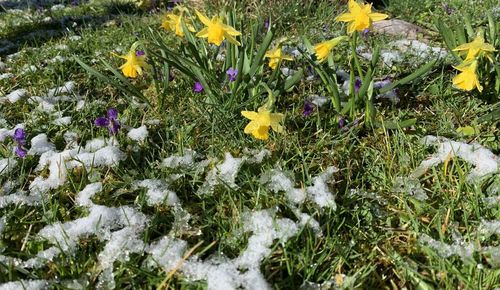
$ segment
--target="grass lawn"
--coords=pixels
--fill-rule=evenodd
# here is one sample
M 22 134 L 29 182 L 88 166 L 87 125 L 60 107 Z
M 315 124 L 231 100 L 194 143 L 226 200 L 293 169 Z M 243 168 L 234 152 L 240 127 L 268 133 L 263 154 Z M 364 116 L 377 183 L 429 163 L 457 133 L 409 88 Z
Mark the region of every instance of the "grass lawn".
M 435 1 L 383 0 L 374 2 L 372 10 L 417 25 L 425 32 L 416 40 L 384 33 L 346 33 L 347 24 L 334 19 L 348 10 L 347 1 L 308 0 L 180 1 L 188 10 L 180 13 L 176 1 L 148 2 L 94 0 L 74 1 L 0 1 L 0 289 L 439 289 L 500 289 L 500 152 L 499 91 L 500 6 L 494 0 L 459 0 Z M 471 41 L 480 27 L 489 37 L 496 33 L 495 51 L 478 56 L 482 89 L 463 90 L 453 85 L 461 55 L 449 51 L 438 29 L 439 20 L 453 29 L 462 29 Z M 194 35 L 205 26 L 194 13 L 195 8 L 210 17 L 222 12 L 242 35 L 235 36 L 243 45 L 231 45 L 228 36 L 220 47 Z M 273 113 L 257 121 L 280 119 L 263 139 L 261 126 L 253 132 L 245 115 L 256 116 L 261 105 Z M 280 59 L 277 70 L 269 67 L 269 56 L 253 64 L 268 37 L 273 37 L 267 51 L 281 47 L 290 60 Z M 134 59 L 148 58 L 141 75 L 133 78 L 124 76 L 121 68 L 130 49 Z M 180 27 L 183 38 L 160 27 L 171 8 L 188 18 Z M 309 45 L 338 37 L 342 40 L 321 64 Z M 339 103 L 323 78 L 333 79 L 339 93 Z M 430 63 L 429 70 L 408 81 L 400 81 Z M 225 70 L 239 68 L 233 81 Z M 380 48 L 380 59 L 374 62 L 376 48 Z M 394 89 L 383 91 L 386 85 L 395 84 Z

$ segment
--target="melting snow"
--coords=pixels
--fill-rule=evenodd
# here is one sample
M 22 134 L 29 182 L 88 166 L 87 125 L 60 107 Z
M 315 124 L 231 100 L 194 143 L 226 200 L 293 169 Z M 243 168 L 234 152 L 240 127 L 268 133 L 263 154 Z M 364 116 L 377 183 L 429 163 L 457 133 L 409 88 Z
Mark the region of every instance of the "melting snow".
M 148 136 L 148 131 L 146 126 L 144 124 L 143 126 L 133 129 L 130 130 L 127 135 L 130 139 L 136 141 L 141 142 L 145 140 Z
M 422 139 L 422 142 L 426 145 L 433 145 L 437 147 L 437 152 L 428 159 L 422 162 L 416 170 L 412 173 L 412 177 L 417 178 L 424 174 L 428 169 L 437 165 L 449 159 L 449 158 L 458 157 L 475 166 L 468 176 L 468 180 L 475 180 L 490 174 L 498 172 L 500 169 L 500 159 L 489 150 L 486 148 L 478 144 L 470 144 L 453 141 L 443 137 L 427 136 Z

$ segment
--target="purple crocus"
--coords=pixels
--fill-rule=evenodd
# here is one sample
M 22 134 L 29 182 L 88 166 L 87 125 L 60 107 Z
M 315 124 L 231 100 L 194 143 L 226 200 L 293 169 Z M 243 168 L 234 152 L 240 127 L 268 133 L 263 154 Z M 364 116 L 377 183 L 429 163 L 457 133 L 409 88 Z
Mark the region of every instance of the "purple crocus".
M 229 68 L 226 72 L 228 76 L 228 78 L 230 82 L 234 82 L 236 79 L 238 72 L 238 70 L 233 68 Z
M 118 119 L 118 111 L 114 108 L 109 108 L 107 112 L 107 117 L 98 117 L 94 122 L 94 123 L 97 127 L 108 128 L 109 133 L 114 135 L 118 132 L 121 127 L 121 124 Z
M 145 54 L 146 53 L 142 50 L 137 50 L 136 52 L 136 56 L 144 56 Z
M 202 86 L 201 82 L 197 81 L 197 83 L 196 81 L 193 87 L 193 91 L 196 93 L 201 93 L 204 89 L 203 84 Z
M 342 129 L 345 127 L 346 123 L 346 119 L 344 117 L 340 117 L 339 120 L 339 128 Z
M 313 112 L 315 107 L 313 103 L 309 101 L 305 101 L 303 109 L 303 116 L 306 117 L 310 116 Z
M 13 140 L 17 143 L 17 145 L 15 149 L 15 152 L 18 157 L 23 158 L 27 155 L 27 150 L 23 149 L 25 148 L 23 147 L 26 142 L 26 134 L 25 130 L 21 128 L 17 128 L 14 132 L 14 135 L 12 136 Z
M 361 33 L 361 37 L 365 39 L 367 39 L 368 38 L 370 34 L 370 30 L 368 28 L 364 29 Z

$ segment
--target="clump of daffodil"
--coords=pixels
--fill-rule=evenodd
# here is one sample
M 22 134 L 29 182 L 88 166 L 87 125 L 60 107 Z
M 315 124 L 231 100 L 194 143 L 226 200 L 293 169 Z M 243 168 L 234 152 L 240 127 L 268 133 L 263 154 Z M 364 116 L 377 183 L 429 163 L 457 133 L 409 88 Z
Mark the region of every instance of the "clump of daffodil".
M 269 67 L 274 70 L 277 68 L 280 61 L 285 60 L 291 61 L 294 59 L 290 56 L 284 54 L 280 46 L 279 46 L 272 50 L 266 52 L 265 57 L 270 59 L 269 60 Z
M 348 33 L 352 33 L 355 31 L 363 31 L 372 27 L 372 23 L 378 21 L 388 18 L 388 15 L 380 13 L 372 13 L 371 8 L 372 4 L 360 4 L 354 0 L 349 0 L 348 7 L 349 12 L 336 17 L 335 21 L 345 22 L 349 22 L 347 29 Z
M 211 20 L 206 16 L 202 14 L 196 10 L 195 12 L 200 20 L 206 27 L 204 28 L 196 34 L 197 37 L 206 38 L 208 39 L 208 43 L 212 43 L 218 46 L 220 46 L 223 40 L 227 38 L 229 42 L 230 42 L 236 45 L 242 45 L 234 37 L 242 34 L 230 26 L 224 24 L 222 17 L 214 16 Z
M 139 43 L 135 42 L 131 47 L 129 51 L 126 55 L 115 55 L 127 61 L 123 65 L 119 67 L 122 71 L 122 72 L 126 77 L 135 78 L 143 73 L 143 69 L 147 69 L 151 66 L 146 62 L 146 56 L 143 50 L 135 50 Z
M 246 118 L 250 120 L 250 122 L 244 129 L 244 133 L 253 135 L 256 139 L 263 140 L 267 140 L 269 137 L 269 128 L 271 128 L 275 131 L 279 133 L 283 132 L 283 128 L 280 124 L 284 119 L 284 115 L 280 113 L 272 113 L 265 107 L 260 107 L 257 112 L 251 111 L 242 111 L 241 114 Z
M 473 60 L 477 57 L 486 56 L 493 63 L 493 59 L 491 56 L 491 52 L 494 52 L 495 50 L 494 46 L 485 42 L 481 31 L 479 31 L 475 39 L 471 42 L 460 45 L 452 50 L 454 51 L 467 52 L 465 61 Z
M 477 66 L 477 60 L 473 59 L 474 60 L 467 61 L 454 68 L 460 71 L 460 73 L 454 77 L 452 81 L 454 86 L 458 88 L 463 90 L 470 91 L 476 87 L 480 93 L 483 88 L 479 82 L 476 72 Z
M 166 14 L 164 20 L 160 26 L 166 30 L 174 32 L 177 36 L 182 37 L 184 36 L 184 32 L 182 27 L 182 23 L 184 23 L 189 31 L 194 32 L 195 30 L 191 23 L 189 19 L 185 19 L 184 14 L 187 10 L 187 8 L 181 6 L 177 6 L 174 8 L 174 12 Z
M 348 38 L 345 36 L 341 36 L 330 40 L 322 42 L 318 44 L 314 47 L 316 58 L 317 58 L 319 62 L 324 62 L 330 54 L 332 49 L 342 41 Z

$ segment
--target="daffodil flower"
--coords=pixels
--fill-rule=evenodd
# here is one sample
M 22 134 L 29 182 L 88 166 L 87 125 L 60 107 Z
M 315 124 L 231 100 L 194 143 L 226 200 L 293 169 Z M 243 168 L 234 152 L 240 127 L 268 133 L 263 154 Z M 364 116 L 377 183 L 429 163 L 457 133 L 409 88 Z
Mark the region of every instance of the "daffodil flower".
M 184 19 L 184 9 L 177 9 L 180 10 L 180 11 L 178 15 L 174 13 L 170 13 L 166 14 L 165 19 L 162 23 L 161 27 L 168 31 L 170 31 L 175 32 L 176 36 L 182 37 L 184 36 L 184 32 L 182 26 L 183 21 L 189 31 L 194 32 L 195 30 L 188 19 Z
M 150 66 L 146 61 L 146 56 L 143 51 L 137 51 L 133 48 L 137 45 L 133 45 L 130 51 L 125 55 L 120 56 L 115 54 L 117 56 L 127 61 L 123 65 L 119 67 L 122 71 L 122 72 L 126 77 L 135 78 L 143 73 L 143 69 L 149 68 Z
M 454 77 L 452 81 L 454 86 L 458 88 L 463 90 L 470 91 L 476 87 L 480 93 L 483 88 L 479 82 L 476 72 L 477 64 L 477 60 L 474 60 L 466 62 L 454 68 L 460 71 L 460 73 Z
M 277 68 L 280 61 L 285 60 L 291 61 L 294 59 L 290 56 L 286 55 L 283 54 L 282 48 L 278 46 L 276 49 L 266 52 L 265 57 L 269 58 L 269 67 L 274 70 Z
M 242 111 L 241 114 L 246 118 L 250 120 L 250 122 L 244 129 L 244 133 L 253 135 L 256 139 L 263 140 L 267 140 L 269 137 L 269 129 L 270 127 L 275 131 L 279 133 L 283 132 L 284 128 L 280 124 L 284 119 L 284 115 L 280 113 L 272 113 L 264 107 L 258 108 L 258 112 L 250 111 Z
M 211 20 L 207 17 L 199 12 L 200 11 L 195 10 L 197 15 L 200 20 L 206 27 L 204 28 L 196 34 L 197 37 L 208 38 L 208 43 L 212 43 L 218 46 L 220 46 L 223 40 L 227 38 L 229 42 L 230 42 L 236 45 L 242 45 L 234 37 L 242 34 L 231 26 L 223 24 L 223 19 L 218 16 L 214 16 Z
M 465 61 L 471 60 L 475 58 L 476 56 L 480 56 L 484 54 L 492 62 L 494 61 L 491 57 L 490 52 L 494 52 L 495 50 L 494 46 L 490 44 L 484 42 L 484 39 L 481 32 L 479 32 L 474 40 L 471 42 L 460 45 L 452 51 L 466 51 L 467 53 Z
M 344 36 L 340 36 L 330 40 L 322 42 L 314 46 L 315 52 L 316 58 L 317 58 L 319 62 L 324 62 L 330 54 L 331 50 L 343 40 L 348 38 Z
M 378 21 L 388 18 L 388 15 L 380 13 L 371 13 L 371 4 L 360 4 L 354 0 L 349 0 L 348 7 L 349 12 L 336 17 L 335 21 L 345 22 L 349 22 L 347 29 L 348 33 L 352 33 L 355 31 L 363 31 L 372 27 L 372 23 Z

